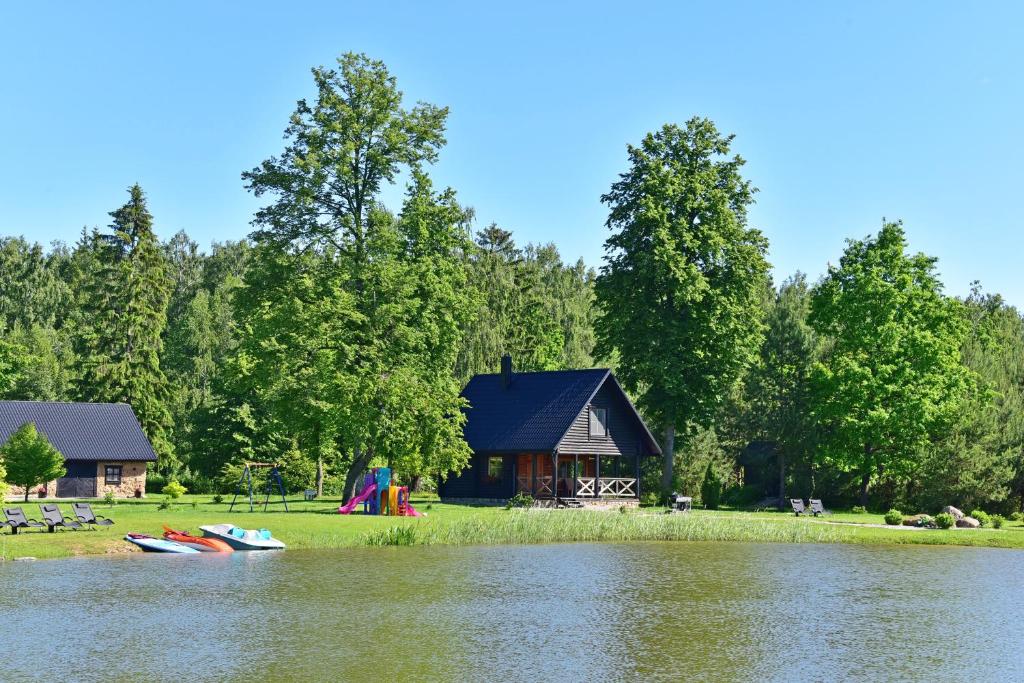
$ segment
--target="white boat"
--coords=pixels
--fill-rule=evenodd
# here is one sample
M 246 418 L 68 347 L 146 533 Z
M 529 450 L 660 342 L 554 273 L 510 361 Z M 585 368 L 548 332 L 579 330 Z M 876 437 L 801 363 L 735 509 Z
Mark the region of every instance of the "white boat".
M 145 552 L 156 552 L 186 554 L 199 553 L 199 551 L 181 544 L 161 538 L 155 538 L 145 534 L 130 533 L 125 536 L 125 540 L 138 546 Z
M 221 539 L 236 550 L 267 550 L 282 549 L 286 547 L 284 543 L 272 537 L 271 533 L 266 529 L 247 530 L 230 524 L 203 525 L 199 527 L 205 537 Z

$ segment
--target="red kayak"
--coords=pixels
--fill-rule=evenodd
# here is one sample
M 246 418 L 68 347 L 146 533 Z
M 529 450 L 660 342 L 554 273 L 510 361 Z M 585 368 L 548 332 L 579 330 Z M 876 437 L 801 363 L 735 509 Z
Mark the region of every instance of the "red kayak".
M 194 549 L 205 552 L 234 552 L 234 550 L 229 544 L 222 540 L 214 538 L 192 536 L 183 531 L 177 531 L 163 525 L 164 531 L 163 537 L 166 539 Z

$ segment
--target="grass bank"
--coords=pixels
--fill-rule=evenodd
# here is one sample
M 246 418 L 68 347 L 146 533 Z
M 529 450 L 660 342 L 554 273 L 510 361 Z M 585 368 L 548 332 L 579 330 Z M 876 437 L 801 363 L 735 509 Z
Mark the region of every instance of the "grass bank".
M 292 549 L 336 548 L 367 545 L 457 545 L 637 541 L 730 541 L 802 543 L 915 544 L 980 546 L 1024 549 L 1024 528 L 1018 522 L 999 530 L 917 530 L 897 528 L 879 528 L 868 525 L 881 523 L 881 515 L 838 513 L 823 519 L 797 518 L 790 514 L 707 511 L 668 515 L 659 510 L 643 510 L 626 513 L 577 510 L 510 510 L 448 505 L 425 499 L 412 501 L 428 517 L 408 518 L 336 515 L 337 501 L 289 501 L 290 512 L 276 511 L 228 512 L 228 503 L 213 503 L 209 496 L 188 496 L 169 510 L 160 510 L 156 499 L 122 502 L 111 508 L 92 502 L 97 513 L 114 518 L 116 526 L 93 531 L 0 534 L 0 559 L 30 556 L 41 559 L 85 555 L 120 554 L 137 550 L 122 539 L 127 531 L 161 535 L 163 525 L 194 531 L 202 524 L 227 522 L 248 528 L 268 527 Z M 34 502 L 23 506 L 29 516 L 38 517 L 38 508 Z M 69 513 L 71 504 L 61 501 L 61 508 Z

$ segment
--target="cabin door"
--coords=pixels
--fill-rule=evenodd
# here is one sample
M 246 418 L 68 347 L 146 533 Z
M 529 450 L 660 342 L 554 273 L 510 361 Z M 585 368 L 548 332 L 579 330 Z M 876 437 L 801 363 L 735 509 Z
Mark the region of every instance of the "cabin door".
M 516 493 L 524 493 L 532 495 L 533 477 L 533 455 L 521 454 L 517 456 L 516 469 Z
M 57 480 L 57 497 L 64 498 L 89 498 L 96 497 L 96 484 L 97 466 L 95 462 L 89 461 L 66 461 L 66 474 Z

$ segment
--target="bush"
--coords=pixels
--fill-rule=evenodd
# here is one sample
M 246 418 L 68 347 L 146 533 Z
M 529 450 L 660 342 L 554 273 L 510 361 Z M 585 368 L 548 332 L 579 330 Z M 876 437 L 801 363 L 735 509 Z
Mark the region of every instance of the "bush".
M 949 513 L 940 513 L 935 516 L 933 522 L 936 527 L 942 529 L 950 529 L 955 523 L 955 518 Z
M 865 507 L 860 505 L 855 505 L 851 510 L 852 513 L 857 514 L 866 514 L 867 511 Z
M 984 511 L 979 509 L 971 510 L 970 516 L 978 520 L 982 528 L 991 525 L 991 519 L 989 515 Z
M 892 525 L 897 526 L 902 524 L 903 520 L 903 513 L 899 510 L 892 508 L 884 516 L 884 520 L 887 525 Z
M 161 474 L 153 472 L 148 472 L 146 478 L 146 482 L 145 487 L 146 493 L 151 493 L 155 494 L 161 492 L 163 488 L 167 483 L 167 478 Z
M 993 514 L 990 519 L 992 527 L 996 529 L 1001 529 L 1005 522 L 1005 518 L 1001 515 Z
M 523 492 L 518 492 L 506 502 L 506 509 L 519 508 L 529 508 L 534 506 L 534 499 L 530 494 Z
M 1016 522 L 1020 522 L 1024 521 L 1024 512 L 1019 511 L 1015 511 L 1010 515 L 1009 519 Z
M 642 506 L 649 507 L 657 506 L 660 501 L 660 496 L 655 492 L 649 490 L 641 494 L 641 498 L 640 501 Z
M 169 510 L 172 506 L 172 500 L 170 496 L 166 496 L 161 502 L 158 506 L 158 510 Z
M 705 474 L 704 479 L 701 485 L 701 496 L 704 507 L 709 510 L 714 510 L 718 509 L 721 497 L 723 485 L 722 482 L 714 468 L 714 463 L 709 461 Z
M 109 506 L 113 507 L 116 503 L 113 491 L 108 490 L 103 497 L 105 503 Z
M 219 492 L 212 497 L 212 502 L 215 504 L 220 504 L 223 502 L 224 498 Z
M 186 493 L 187 488 L 175 480 L 172 480 L 165 485 L 161 491 L 166 496 L 171 499 L 177 499 Z

